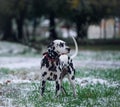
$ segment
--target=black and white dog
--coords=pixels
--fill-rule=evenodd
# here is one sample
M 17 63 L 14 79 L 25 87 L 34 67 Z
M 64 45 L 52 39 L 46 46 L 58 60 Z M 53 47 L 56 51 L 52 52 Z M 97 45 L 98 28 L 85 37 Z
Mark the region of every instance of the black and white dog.
M 68 56 L 69 51 L 70 53 L 70 48 L 68 47 L 64 41 L 60 40 L 55 40 L 48 46 L 48 50 L 43 55 L 43 57 L 41 61 L 41 80 L 42 78 L 41 87 L 41 94 L 43 97 L 43 92 L 44 94 L 46 80 L 51 80 L 56 82 L 56 94 L 58 97 L 62 89 L 63 92 L 64 90 L 64 88 L 62 86 L 62 81 L 65 75 L 67 75 L 68 78 L 72 86 L 73 90 L 73 95 L 76 96 L 75 83 L 75 68 L 74 70 L 72 59 L 77 55 L 78 51 L 78 46 L 76 41 L 72 35 L 72 38 L 75 44 L 76 49 L 74 55 L 73 54 L 70 58 L 70 56 Z

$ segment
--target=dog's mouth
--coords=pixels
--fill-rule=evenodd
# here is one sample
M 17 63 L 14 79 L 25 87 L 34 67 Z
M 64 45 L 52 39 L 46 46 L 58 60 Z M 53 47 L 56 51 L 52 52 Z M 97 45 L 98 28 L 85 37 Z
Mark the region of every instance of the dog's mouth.
M 66 53 L 70 53 L 70 49 L 71 50 L 68 46 L 68 48 L 66 48 L 68 52 Z
M 55 51 L 60 55 L 62 55 L 70 53 L 70 50 L 72 50 L 68 47 L 66 48 L 65 49 L 63 52 Z
M 62 55 L 70 53 L 70 48 L 66 48 L 67 51 L 63 53 L 62 54 Z

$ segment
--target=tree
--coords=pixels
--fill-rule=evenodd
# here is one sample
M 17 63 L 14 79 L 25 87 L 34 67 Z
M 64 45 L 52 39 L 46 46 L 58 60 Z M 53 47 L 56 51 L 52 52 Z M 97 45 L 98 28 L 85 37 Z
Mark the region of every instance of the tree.
M 55 19 L 55 18 L 64 19 L 71 22 L 76 23 L 76 27 L 78 36 L 78 38 L 84 39 L 82 38 L 87 38 L 87 30 L 88 26 L 92 23 L 99 23 L 102 18 L 105 18 L 111 16 L 115 16 L 115 15 L 119 16 L 119 11 L 117 10 L 120 10 L 119 5 L 120 7 L 120 1 L 118 0 L 111 0 L 109 3 L 109 0 L 103 0 L 105 1 L 97 0 L 50 0 L 52 1 L 46 0 L 0 0 L 0 31 L 1 29 L 4 33 L 4 39 L 9 39 L 16 40 L 20 41 L 24 39 L 23 27 L 25 18 L 26 19 L 30 19 L 34 20 L 34 24 L 33 25 L 34 29 L 33 31 L 34 33 L 37 25 L 37 23 L 36 19 L 42 17 L 40 16 L 44 16 L 48 17 L 50 21 L 50 25 L 49 29 L 50 33 L 50 37 L 55 39 L 57 38 L 57 34 L 55 28 L 56 28 Z M 17 36 L 13 36 L 12 25 L 12 20 L 15 19 L 17 24 L 17 33 L 18 31 L 17 38 L 15 37 Z M 35 34 L 36 33 L 32 34 L 35 35 Z
M 29 18 L 33 20 L 33 34 L 32 32 L 33 36 L 37 35 L 34 33 L 36 33 L 36 29 L 38 24 L 38 20 L 37 19 L 41 17 L 41 16 L 45 14 L 45 2 L 47 1 L 43 0 L 32 0 L 32 5 L 30 15 L 29 17 L 31 17 Z
M 6 1 L 0 0 L 0 27 L 3 32 L 3 38 L 1 39 L 8 40 L 12 40 L 15 38 L 11 35 L 13 34 L 12 29 L 12 19 L 13 15 L 11 7 L 13 6 L 9 3 L 11 2 L 7 0 Z
M 27 1 L 29 0 L 19 0 L 21 1 L 17 0 L 7 0 L 3 1 L 5 0 L 0 0 L 0 15 L 1 13 L 0 17 L 4 19 L 1 19 L 0 21 L 1 21 L 3 25 L 2 24 L 2 29 L 4 33 L 3 39 L 8 40 L 12 40 L 16 41 L 16 40 L 20 41 L 23 37 L 23 25 L 27 9 L 28 3 Z M 17 37 L 13 34 L 12 27 L 12 20 L 15 19 L 16 19 L 18 31 L 18 38 L 15 38 Z
M 17 25 L 17 33 L 18 31 L 17 38 L 18 36 L 18 41 L 24 41 L 25 37 L 24 38 L 23 27 L 25 19 L 27 19 L 29 15 L 28 14 L 29 7 L 31 4 L 31 0 L 15 0 L 14 2 L 15 6 L 13 8 L 15 9 L 14 13 L 14 17 L 16 21 Z
M 71 7 L 73 10 L 73 14 L 72 12 L 73 18 L 72 16 L 72 21 L 76 23 L 77 35 L 77 37 L 83 39 L 83 38 L 87 38 L 87 29 L 89 25 L 94 23 L 95 24 L 99 23 L 102 18 L 106 18 L 111 16 L 115 16 L 115 15 L 119 16 L 119 11 L 117 10 L 120 10 L 119 5 L 120 7 L 120 1 L 118 0 L 110 0 L 112 1 L 107 0 L 101 1 L 103 0 L 71 0 L 70 5 L 71 3 Z
M 50 38 L 55 39 L 57 38 L 56 27 L 55 18 L 65 18 L 69 19 L 69 14 L 70 16 L 69 12 L 70 10 L 67 0 L 49 0 L 51 1 L 47 0 L 41 0 L 41 2 L 38 2 L 38 0 L 35 0 L 34 3 L 35 7 L 34 5 L 34 12 L 37 13 L 37 12 L 40 13 L 38 12 L 42 13 L 42 15 L 47 16 L 45 17 L 49 18 L 50 24 L 49 22 L 49 26 Z M 39 17 L 39 14 L 38 14 L 35 15 Z M 36 6 L 36 5 L 40 5 L 41 6 Z M 39 9 L 39 12 L 38 11 Z
M 46 2 L 45 6 L 46 4 L 45 8 L 46 12 L 45 10 L 45 14 L 49 16 L 50 24 L 49 30 L 50 32 L 50 37 L 53 37 L 51 38 L 56 39 L 57 38 L 57 34 L 55 28 L 56 28 L 55 19 L 55 18 L 59 17 L 57 18 L 67 18 L 70 16 L 68 15 L 69 11 L 68 13 L 69 9 L 70 9 L 68 4 L 66 0 L 50 0 L 52 1 L 46 0 Z

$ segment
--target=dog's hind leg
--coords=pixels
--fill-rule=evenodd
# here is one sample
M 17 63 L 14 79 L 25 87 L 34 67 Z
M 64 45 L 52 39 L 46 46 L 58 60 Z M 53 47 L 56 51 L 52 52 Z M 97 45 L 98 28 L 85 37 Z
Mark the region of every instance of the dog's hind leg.
M 62 93 L 67 95 L 67 93 L 64 87 L 62 85 L 61 88 Z
M 76 92 L 75 83 L 75 79 L 73 79 L 73 76 L 68 75 L 68 78 L 72 87 L 73 91 L 73 96 L 76 97 Z
M 76 93 L 75 82 L 75 68 L 74 70 L 73 66 L 69 66 L 68 69 L 68 78 L 72 87 L 73 91 L 73 96 L 76 97 Z

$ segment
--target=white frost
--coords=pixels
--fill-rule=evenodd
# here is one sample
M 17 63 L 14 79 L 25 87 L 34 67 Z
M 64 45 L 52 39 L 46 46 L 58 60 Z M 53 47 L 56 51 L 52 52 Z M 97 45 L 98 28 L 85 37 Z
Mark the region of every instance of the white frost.
M 84 87 L 84 86 L 88 85 L 92 85 L 99 84 L 110 86 L 118 86 L 120 84 L 112 82 L 111 84 L 108 80 L 106 80 L 99 78 L 94 78 L 88 77 L 86 78 L 77 78 L 75 79 L 75 83 L 79 85 Z

